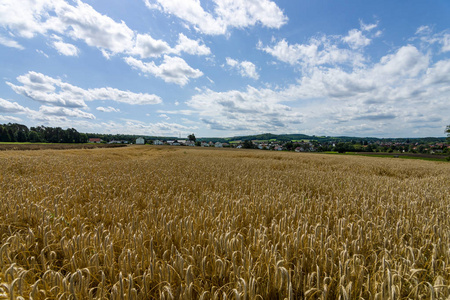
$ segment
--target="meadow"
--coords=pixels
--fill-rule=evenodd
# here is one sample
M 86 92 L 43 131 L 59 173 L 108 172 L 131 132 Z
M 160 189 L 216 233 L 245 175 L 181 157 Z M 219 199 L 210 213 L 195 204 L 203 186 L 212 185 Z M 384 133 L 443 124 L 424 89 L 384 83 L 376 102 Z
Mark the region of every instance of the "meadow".
M 135 146 L 124 148 L 104 149 L 0 151 L 0 299 L 446 299 L 450 294 L 450 163 L 428 161 L 356 156 L 346 156 L 236 149 L 208 149 L 162 146 Z

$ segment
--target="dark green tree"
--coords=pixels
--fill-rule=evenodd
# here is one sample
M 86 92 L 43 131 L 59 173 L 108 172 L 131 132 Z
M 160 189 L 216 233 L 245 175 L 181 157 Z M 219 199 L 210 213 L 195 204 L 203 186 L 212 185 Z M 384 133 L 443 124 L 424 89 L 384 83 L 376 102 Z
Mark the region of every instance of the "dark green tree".
M 245 140 L 243 144 L 243 148 L 249 149 L 253 149 L 254 147 L 253 142 L 250 140 Z
M 17 134 L 17 142 L 26 142 L 28 138 L 26 133 L 23 131 L 18 131 Z
M 188 140 L 191 141 L 196 142 L 196 138 L 193 132 L 192 134 L 188 135 Z
M 34 143 L 42 141 L 41 140 L 41 138 L 40 138 L 38 133 L 35 131 L 30 131 L 29 134 L 28 138 L 30 142 Z
M 7 128 L 6 128 L 2 126 L 0 126 L 0 142 L 10 142 L 10 138 Z
M 16 135 L 15 137 L 14 132 L 12 128 L 8 128 L 9 141 L 11 142 L 15 142 L 17 141 L 16 139 Z

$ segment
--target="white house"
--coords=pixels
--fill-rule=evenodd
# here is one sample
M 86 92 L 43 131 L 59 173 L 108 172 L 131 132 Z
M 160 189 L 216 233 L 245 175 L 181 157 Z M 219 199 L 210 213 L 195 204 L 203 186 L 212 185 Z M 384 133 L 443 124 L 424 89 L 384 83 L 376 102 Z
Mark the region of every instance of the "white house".
M 136 139 L 136 144 L 140 145 L 144 145 L 145 143 L 145 142 L 144 138 L 140 137 Z
M 215 145 L 215 147 L 219 147 L 219 148 L 223 147 L 222 143 L 218 142 L 216 142 Z
M 163 145 L 164 143 L 160 140 L 154 140 L 153 144 L 156 145 Z

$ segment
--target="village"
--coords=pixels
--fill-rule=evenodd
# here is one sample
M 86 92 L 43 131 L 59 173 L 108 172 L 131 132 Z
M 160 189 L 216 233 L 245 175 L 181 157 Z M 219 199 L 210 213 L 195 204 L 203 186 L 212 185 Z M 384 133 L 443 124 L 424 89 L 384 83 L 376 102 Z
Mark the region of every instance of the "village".
M 228 148 L 245 149 L 253 149 L 279 151 L 312 152 L 370 152 L 393 153 L 408 153 L 431 154 L 446 154 L 450 153 L 450 144 L 445 142 L 436 142 L 432 143 L 420 142 L 407 140 L 403 142 L 387 141 L 364 141 L 366 140 L 344 142 L 340 141 L 333 141 L 321 142 L 313 140 L 287 141 L 271 141 L 249 140 L 240 140 L 228 142 L 210 141 L 187 139 L 173 139 L 169 140 L 157 139 L 145 139 L 139 136 L 135 141 L 130 143 L 128 140 L 110 140 L 106 143 L 112 144 L 131 144 L 142 145 L 146 144 L 153 145 L 200 147 Z M 89 143 L 105 143 L 107 142 L 99 138 L 90 138 Z

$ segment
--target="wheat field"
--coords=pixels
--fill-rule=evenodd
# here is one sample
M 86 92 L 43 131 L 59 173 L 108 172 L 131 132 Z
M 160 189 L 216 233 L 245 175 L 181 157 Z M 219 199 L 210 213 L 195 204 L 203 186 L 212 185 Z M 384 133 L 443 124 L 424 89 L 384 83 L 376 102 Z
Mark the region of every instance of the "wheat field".
M 246 150 L 205 149 L 181 147 L 136 146 L 116 149 L 14 151 L 0 151 L 0 299 L 448 299 L 450 291 L 450 163 L 424 161 Z

